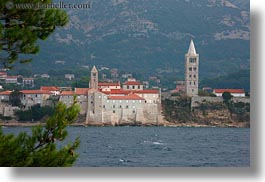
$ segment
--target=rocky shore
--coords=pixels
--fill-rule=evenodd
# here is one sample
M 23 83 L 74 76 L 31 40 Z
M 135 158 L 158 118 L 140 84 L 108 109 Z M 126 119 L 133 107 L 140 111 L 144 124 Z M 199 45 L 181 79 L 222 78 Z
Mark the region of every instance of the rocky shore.
M 119 125 L 115 125 L 116 126 L 135 126 L 142 127 L 140 126 L 147 127 L 154 126 L 173 127 L 213 127 L 228 128 L 226 127 L 235 128 L 249 128 L 249 124 L 244 122 L 238 123 L 240 122 L 221 123 L 215 123 L 215 122 L 207 124 L 200 124 L 192 122 L 180 123 L 173 123 L 165 121 L 164 122 L 157 124 L 135 124 Z M 12 122 L 1 122 L 0 120 L 0 126 L 9 127 L 24 127 L 41 126 L 45 126 L 45 123 L 37 122 L 22 122 L 24 123 L 14 121 Z M 92 127 L 96 127 L 113 126 L 113 125 L 105 124 L 88 124 L 88 125 L 84 123 L 74 123 L 70 125 L 73 126 L 80 126 L 87 127 L 91 126 Z

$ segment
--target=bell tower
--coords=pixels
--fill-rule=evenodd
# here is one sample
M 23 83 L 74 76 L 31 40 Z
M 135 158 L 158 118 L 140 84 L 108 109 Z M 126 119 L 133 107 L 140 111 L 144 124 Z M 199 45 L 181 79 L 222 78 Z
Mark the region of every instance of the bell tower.
M 90 82 L 89 86 L 91 86 L 89 87 L 97 90 L 98 88 L 98 72 L 95 66 L 94 65 L 91 71 Z
M 196 51 L 193 40 L 191 40 L 188 52 L 185 55 L 185 91 L 186 95 L 190 97 L 197 96 L 198 94 L 199 76 L 199 54 L 196 53 Z

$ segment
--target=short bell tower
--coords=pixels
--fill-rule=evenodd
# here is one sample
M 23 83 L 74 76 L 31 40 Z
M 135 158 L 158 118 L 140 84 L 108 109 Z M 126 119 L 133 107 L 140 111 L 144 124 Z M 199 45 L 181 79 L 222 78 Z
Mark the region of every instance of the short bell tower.
M 91 71 L 91 74 L 89 88 L 96 89 L 97 91 L 98 87 L 98 72 L 95 66 L 94 65 Z

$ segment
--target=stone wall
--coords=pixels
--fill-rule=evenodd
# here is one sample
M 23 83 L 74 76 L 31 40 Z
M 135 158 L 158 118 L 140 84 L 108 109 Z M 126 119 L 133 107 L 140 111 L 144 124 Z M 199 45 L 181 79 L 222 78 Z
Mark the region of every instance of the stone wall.
M 14 117 L 15 115 L 15 111 L 20 109 L 18 108 L 20 107 L 14 107 L 8 104 L 9 103 L 4 103 L 0 102 L 0 114 L 6 117 Z
M 221 97 L 202 97 L 198 96 L 196 97 L 192 97 L 191 102 L 191 108 L 196 107 L 201 103 L 206 101 L 207 102 L 213 102 L 211 103 L 218 102 L 223 102 L 223 98 Z M 232 100 L 233 102 L 237 102 L 250 103 L 250 98 L 244 97 L 233 97 Z

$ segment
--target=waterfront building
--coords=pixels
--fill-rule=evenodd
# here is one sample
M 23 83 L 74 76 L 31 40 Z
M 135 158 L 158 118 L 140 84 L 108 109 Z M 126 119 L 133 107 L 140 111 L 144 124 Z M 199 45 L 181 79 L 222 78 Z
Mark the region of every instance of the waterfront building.
M 87 91 L 87 101 L 86 124 L 107 124 L 112 125 L 129 124 L 139 124 L 137 123 L 146 124 L 157 124 L 161 118 L 161 107 L 160 109 L 161 102 L 160 91 L 159 89 L 147 90 L 144 89 L 142 84 L 134 79 L 128 79 L 128 81 L 123 84 L 121 89 L 120 84 L 114 83 L 98 83 L 98 73 L 95 65 L 91 71 L 90 87 Z M 96 83 L 99 85 L 96 87 Z M 85 110 L 84 108 L 81 110 Z

